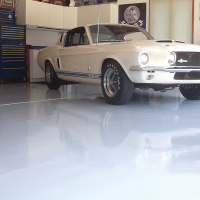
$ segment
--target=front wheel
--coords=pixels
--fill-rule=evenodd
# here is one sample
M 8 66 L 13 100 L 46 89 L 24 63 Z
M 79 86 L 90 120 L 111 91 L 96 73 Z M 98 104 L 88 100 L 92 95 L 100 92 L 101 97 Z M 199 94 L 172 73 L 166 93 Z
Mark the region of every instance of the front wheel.
M 53 89 L 55 90 L 59 88 L 60 86 L 60 80 L 57 76 L 55 71 L 50 61 L 48 61 L 45 66 L 45 77 L 47 85 L 49 89 Z
M 184 85 L 186 86 L 182 87 L 179 88 L 182 95 L 187 99 L 192 100 L 196 100 L 200 99 L 200 85 Z
M 130 80 L 122 68 L 117 62 L 113 61 L 108 61 L 104 66 L 103 68 L 101 80 L 101 84 L 104 97 L 107 102 L 107 103 L 115 105 L 122 105 L 127 103 L 131 98 L 133 93 L 134 87 L 134 85 Z

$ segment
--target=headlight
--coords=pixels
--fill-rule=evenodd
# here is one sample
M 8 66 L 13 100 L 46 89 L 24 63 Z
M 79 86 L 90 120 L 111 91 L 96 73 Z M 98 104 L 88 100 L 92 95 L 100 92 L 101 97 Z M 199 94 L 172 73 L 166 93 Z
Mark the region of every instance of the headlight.
M 140 54 L 138 60 L 139 58 L 139 63 L 142 65 L 146 65 L 149 61 L 149 55 L 146 53 L 142 53 Z
M 170 54 L 168 56 L 168 61 L 169 65 L 173 65 L 176 61 L 176 54 L 174 52 L 170 52 Z

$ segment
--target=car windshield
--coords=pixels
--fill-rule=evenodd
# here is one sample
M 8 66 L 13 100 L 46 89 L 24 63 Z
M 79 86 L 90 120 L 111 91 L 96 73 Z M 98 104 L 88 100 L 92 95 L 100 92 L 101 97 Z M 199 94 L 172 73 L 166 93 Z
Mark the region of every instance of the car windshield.
M 90 30 L 93 40 L 94 43 L 100 42 L 121 42 L 125 41 L 142 40 L 152 40 L 153 38 L 148 32 L 143 29 L 138 27 L 134 27 L 121 25 L 99 25 L 99 35 L 98 32 L 98 25 L 92 25 L 91 27 L 90 25 Z M 98 40 L 97 38 L 98 36 Z

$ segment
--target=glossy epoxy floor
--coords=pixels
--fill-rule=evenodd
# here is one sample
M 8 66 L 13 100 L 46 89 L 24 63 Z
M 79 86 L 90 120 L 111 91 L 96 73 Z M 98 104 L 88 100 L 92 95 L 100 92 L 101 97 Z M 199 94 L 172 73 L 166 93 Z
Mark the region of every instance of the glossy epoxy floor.
M 102 96 L 100 87 L 87 85 L 62 86 L 59 91 L 49 91 L 45 85 L 39 84 L 6 84 L 0 86 L 0 200 L 7 200 L 200 200 L 200 101 L 187 101 L 182 97 L 177 89 L 165 93 L 155 92 L 151 90 L 144 91 L 140 90 L 135 91 L 132 100 L 125 106 L 114 106 L 106 104 Z

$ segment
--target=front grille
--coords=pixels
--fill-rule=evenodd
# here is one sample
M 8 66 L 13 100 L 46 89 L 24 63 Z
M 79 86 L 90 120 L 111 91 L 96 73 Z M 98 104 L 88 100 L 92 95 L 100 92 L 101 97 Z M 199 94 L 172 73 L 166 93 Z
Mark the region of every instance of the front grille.
M 200 52 L 175 52 L 176 54 L 176 61 L 175 66 L 200 66 Z
M 175 73 L 174 79 L 177 80 L 200 80 L 200 72 L 190 72 L 188 73 L 179 72 Z

